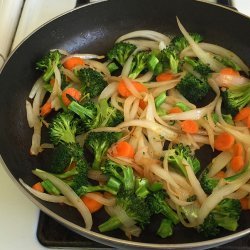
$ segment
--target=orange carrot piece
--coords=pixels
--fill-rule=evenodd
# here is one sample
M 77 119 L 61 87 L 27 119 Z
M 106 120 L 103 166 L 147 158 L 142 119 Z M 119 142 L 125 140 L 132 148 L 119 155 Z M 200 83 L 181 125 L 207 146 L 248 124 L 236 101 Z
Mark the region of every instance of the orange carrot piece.
M 141 99 L 140 99 L 139 103 L 139 107 L 143 110 L 147 107 L 148 103 Z
M 220 74 L 227 75 L 235 76 L 239 76 L 240 75 L 239 72 L 229 67 L 227 68 L 225 68 L 221 69 Z
M 77 101 L 79 101 L 81 98 L 81 92 L 78 90 L 74 88 L 70 87 L 71 88 L 67 88 L 62 91 L 62 99 L 63 103 L 67 106 L 71 103 L 71 100 L 66 96 L 69 95 Z
M 54 86 L 55 80 L 55 78 L 51 78 L 50 82 L 51 86 Z
M 220 179 L 225 178 L 225 172 L 224 171 L 220 171 L 215 175 L 215 179 L 216 178 Z
M 51 102 L 49 101 L 48 101 L 41 107 L 40 111 L 40 115 L 44 117 L 49 114 L 52 110 Z
M 239 112 L 234 118 L 235 121 L 241 121 L 247 119 L 250 115 L 250 107 L 244 107 L 246 108 L 242 108 Z
M 246 124 L 249 129 L 250 127 L 250 116 L 248 116 L 248 118 L 243 121 L 246 123 Z
M 156 77 L 156 81 L 158 82 L 165 81 L 173 80 L 174 76 L 173 74 L 168 72 L 165 72 L 160 74 Z
M 32 187 L 33 189 L 38 191 L 44 193 L 44 189 L 41 183 L 42 182 L 39 182 L 35 183 Z
M 191 134 L 194 134 L 198 132 L 199 128 L 199 126 L 197 122 L 193 120 L 184 120 L 186 121 L 182 121 L 180 125 L 183 132 Z
M 85 196 L 82 196 L 80 197 L 81 199 L 89 210 L 91 214 L 92 213 L 93 213 L 99 210 L 103 207 L 103 204 L 98 202 L 98 201 L 95 200 Z M 100 192 L 99 192 L 92 192 L 97 194 L 103 196 Z
M 118 91 L 120 95 L 124 97 L 128 97 L 132 95 L 132 93 L 128 90 L 124 81 L 125 80 L 121 80 L 118 85 Z M 134 81 L 132 81 L 133 86 L 135 87 L 138 92 L 146 92 L 148 91 L 146 87 L 142 84 L 138 82 Z
M 235 140 L 235 138 L 230 134 L 226 132 L 224 132 L 215 137 L 214 145 L 215 149 L 221 151 L 225 151 L 231 149 L 233 147 Z
M 134 154 L 135 154 L 133 147 L 127 142 L 125 141 L 121 141 L 117 143 L 115 147 L 116 150 L 113 151 L 116 151 L 112 154 L 116 157 L 121 157 L 134 158 Z
M 235 172 L 239 172 L 244 166 L 244 160 L 243 156 L 233 156 L 233 158 L 232 158 L 230 163 L 231 169 Z
M 241 143 L 235 143 L 233 147 L 233 155 L 236 156 L 244 156 L 244 151 L 243 147 Z
M 63 66 L 67 69 L 71 70 L 75 67 L 80 65 L 84 65 L 84 60 L 82 58 L 78 57 L 72 57 L 68 59 L 63 63 Z
M 178 107 L 174 107 L 172 108 L 167 112 L 170 114 L 177 113 L 181 113 L 184 111 L 180 108 Z
M 246 197 L 241 199 L 240 200 L 241 205 L 242 209 L 243 210 L 248 210 L 249 209 L 249 205 L 248 198 Z

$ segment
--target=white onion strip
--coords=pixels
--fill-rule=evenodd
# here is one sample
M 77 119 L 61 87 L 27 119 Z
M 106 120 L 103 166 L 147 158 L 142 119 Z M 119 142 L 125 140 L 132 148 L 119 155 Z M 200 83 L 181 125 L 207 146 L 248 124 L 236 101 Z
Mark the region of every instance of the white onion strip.
M 231 160 L 232 158 L 232 154 L 229 152 L 225 151 L 223 152 L 222 152 L 212 160 L 212 164 L 210 168 L 209 169 L 208 176 L 211 177 L 215 176 L 218 172 L 224 168 Z
M 160 41 L 164 41 L 165 44 L 169 44 L 170 42 L 170 38 L 163 34 L 155 31 L 149 30 L 139 30 L 137 31 L 131 32 L 124 35 L 123 35 L 116 40 L 116 43 L 125 40 L 133 38 L 145 38 L 160 42 Z
M 32 99 L 34 98 L 39 88 L 43 86 L 44 84 L 42 77 L 38 78 L 36 82 L 34 84 L 29 94 L 29 98 Z
M 118 82 L 112 82 L 106 86 L 103 90 L 98 98 L 99 102 L 102 99 L 109 99 L 115 92 L 117 90 Z
M 71 202 L 64 196 L 60 195 L 53 195 L 45 193 L 43 193 L 32 188 L 28 185 L 21 179 L 19 179 L 20 182 L 24 187 L 26 189 L 32 194 L 38 198 L 45 201 L 49 202 L 58 203 L 62 203 L 66 204 L 70 206 L 73 206 Z
M 179 27 L 180 30 L 189 43 L 190 45 L 190 46 L 196 55 L 203 63 L 208 64 L 210 68 L 216 72 L 219 72 L 224 66 L 216 60 L 215 60 L 211 54 L 203 50 L 194 40 L 189 34 L 186 29 L 185 29 L 177 17 L 177 23 Z
M 36 117 L 35 117 L 32 106 L 30 102 L 26 100 L 26 111 L 28 124 L 30 128 L 34 127 Z
M 172 141 L 176 139 L 178 135 L 178 134 L 168 128 L 154 122 L 145 120 L 132 120 L 130 121 L 121 123 L 116 127 L 121 128 L 133 126 L 137 126 L 149 129 L 153 131 L 160 136 L 166 139 L 167 140 Z
M 61 70 L 63 74 L 64 74 L 74 82 L 74 83 L 81 84 L 81 81 L 77 78 L 79 77 L 76 77 L 74 73 L 70 70 L 63 67 L 61 67 Z
M 96 201 L 106 206 L 114 206 L 116 202 L 116 199 L 112 197 L 113 198 L 106 198 L 101 195 L 100 195 L 96 193 L 88 193 L 84 195 L 86 196 L 84 197 L 87 197 Z
M 85 222 L 85 227 L 88 231 L 89 230 L 93 227 L 92 226 L 93 223 L 91 214 L 86 206 L 82 201 L 78 195 L 77 197 L 77 195 L 70 186 L 69 186 L 63 181 L 53 175 L 48 173 L 41 170 L 34 170 L 31 172 L 43 180 L 49 179 L 61 192 L 73 205 L 80 213 L 82 216 Z

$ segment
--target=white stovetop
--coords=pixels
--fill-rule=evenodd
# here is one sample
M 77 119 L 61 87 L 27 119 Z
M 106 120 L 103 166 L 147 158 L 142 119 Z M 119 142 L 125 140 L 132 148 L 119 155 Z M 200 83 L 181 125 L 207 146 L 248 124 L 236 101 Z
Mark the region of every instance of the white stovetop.
M 0 204 L 0 249 L 9 250 L 43 250 L 48 249 L 39 244 L 36 237 L 36 233 L 39 211 L 39 210 L 17 187 L 15 183 L 14 184 L 0 164 L 0 195 L 1 199 Z M 30 11 L 25 11 L 29 13 L 28 20 L 32 17 L 32 25 L 28 27 L 24 25 L 27 20 L 23 19 L 22 23 L 20 22 L 24 27 L 18 31 L 17 36 L 14 43 L 19 43 L 21 39 L 21 34 L 24 36 L 41 24 L 47 20 L 65 11 L 73 8 L 75 1 L 73 0 L 60 0 L 60 8 L 58 8 L 58 0 L 26 0 L 25 4 L 30 4 Z M 250 7 L 249 0 L 235 0 L 234 3 L 237 9 L 241 12 L 250 16 Z M 39 13 L 35 14 L 35 7 L 39 6 L 44 9 Z M 54 3 L 57 7 L 53 13 L 51 5 Z M 0 8 L 3 1 L 10 1 L 8 0 L 0 0 Z M 48 12 L 47 16 L 43 15 Z M 44 11 L 49 9 L 49 12 Z M 38 17 L 40 14 L 40 20 Z

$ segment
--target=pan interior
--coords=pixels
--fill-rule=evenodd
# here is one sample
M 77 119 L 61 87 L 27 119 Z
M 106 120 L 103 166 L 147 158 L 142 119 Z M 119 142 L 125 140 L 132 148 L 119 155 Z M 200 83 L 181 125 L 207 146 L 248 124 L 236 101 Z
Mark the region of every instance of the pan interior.
M 26 118 L 25 101 L 34 82 L 40 74 L 35 69 L 35 62 L 50 49 L 58 48 L 67 50 L 71 53 L 78 52 L 104 54 L 113 44 L 116 38 L 125 33 L 141 29 L 148 29 L 165 33 L 171 37 L 180 34 L 176 22 L 177 15 L 188 31 L 202 34 L 205 41 L 217 44 L 232 50 L 242 58 L 246 63 L 250 65 L 250 36 L 247 35 L 250 27 L 249 19 L 225 8 L 218 7 L 214 5 L 190 0 L 183 1 L 157 0 L 153 2 L 149 0 L 112 0 L 77 9 L 49 23 L 28 38 L 11 56 L 2 71 L 0 77 L 1 86 L 0 111 L 1 118 L 0 127 L 1 131 L 0 136 L 0 152 L 9 170 L 15 179 L 21 178 L 31 186 L 37 179 L 30 173 L 33 168 L 45 168 L 48 161 L 47 154 L 41 154 L 37 157 L 30 157 L 29 152 L 32 130 L 28 128 Z M 206 240 L 194 230 L 179 226 L 175 228 L 174 235 L 166 240 L 155 236 L 155 231 L 160 223 L 156 216 L 153 223 L 145 229 L 140 237 L 133 240 L 146 243 L 168 244 L 191 243 Z M 74 224 L 83 226 L 82 220 L 76 210 L 70 207 L 38 201 L 45 207 Z M 204 168 L 214 155 L 208 147 L 204 147 L 198 154 Z M 104 212 L 94 214 L 94 231 L 98 233 L 97 226 L 107 218 Z M 250 218 L 247 213 L 243 213 L 238 231 L 248 228 L 250 223 Z M 123 233 L 118 230 L 106 235 L 121 239 L 126 239 Z M 231 233 L 222 232 L 221 237 Z

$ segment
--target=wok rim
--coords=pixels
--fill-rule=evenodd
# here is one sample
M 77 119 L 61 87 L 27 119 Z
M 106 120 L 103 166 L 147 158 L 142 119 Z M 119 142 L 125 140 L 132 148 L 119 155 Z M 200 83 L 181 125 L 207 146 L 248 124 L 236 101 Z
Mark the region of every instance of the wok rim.
M 218 246 L 235 240 L 250 234 L 250 227 L 241 231 L 225 236 L 213 239 L 189 243 L 168 244 L 150 243 L 145 243 L 137 241 L 133 241 L 121 239 L 105 235 L 104 234 L 88 230 L 71 222 L 54 212 L 53 212 L 45 206 L 40 203 L 31 193 L 27 191 L 23 185 L 13 176 L 3 159 L 0 153 L 0 163 L 7 174 L 13 182 L 24 195 L 43 212 L 68 228 L 73 231 L 83 236 L 93 240 L 97 242 L 111 246 L 118 246 L 133 247 L 147 249 L 193 249 Z M 9 54 L 0 70 L 0 75 L 10 59 L 15 53 L 19 48 L 24 43 L 35 33 L 46 26 L 53 21 L 80 9 L 96 4 L 102 4 L 111 0 L 100 0 L 102 1 L 89 3 L 70 10 L 64 13 L 57 16 L 41 25 L 33 31 L 20 42 Z M 204 4 L 214 5 L 218 8 L 223 8 L 234 13 L 250 20 L 250 16 L 247 15 L 231 8 L 220 4 L 209 2 L 205 0 L 193 0 L 193 2 L 200 2 Z

